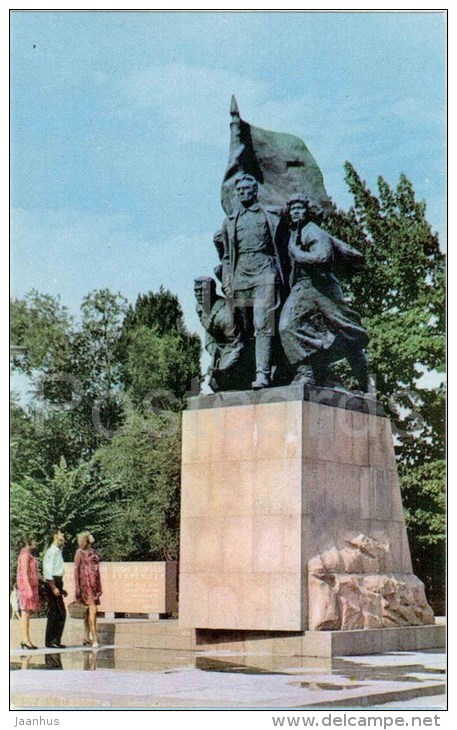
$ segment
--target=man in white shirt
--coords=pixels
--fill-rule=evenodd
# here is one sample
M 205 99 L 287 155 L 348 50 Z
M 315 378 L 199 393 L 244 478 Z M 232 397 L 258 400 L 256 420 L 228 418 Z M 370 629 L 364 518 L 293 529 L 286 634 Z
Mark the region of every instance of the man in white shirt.
M 62 553 L 62 549 L 65 539 L 61 529 L 57 527 L 52 531 L 52 543 L 45 554 L 43 562 L 43 575 L 46 582 L 48 608 L 45 641 L 46 647 L 57 648 L 66 648 L 61 644 L 61 640 L 66 618 L 66 609 L 62 598 L 68 594 L 63 589 L 63 576 L 65 572 L 65 568 Z

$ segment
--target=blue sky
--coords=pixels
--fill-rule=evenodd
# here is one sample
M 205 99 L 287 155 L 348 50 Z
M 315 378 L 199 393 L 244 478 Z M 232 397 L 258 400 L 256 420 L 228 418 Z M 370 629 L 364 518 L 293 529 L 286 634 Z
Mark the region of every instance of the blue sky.
M 412 180 L 418 198 L 427 200 L 428 218 L 444 243 L 445 216 L 445 15 L 439 12 L 281 13 L 13 12 L 11 23 L 11 113 L 12 293 L 20 297 L 31 288 L 59 295 L 73 312 L 90 289 L 108 287 L 133 301 L 138 294 L 163 285 L 179 295 L 189 328 L 202 333 L 194 311 L 193 277 L 210 273 L 217 262 L 211 239 L 223 219 L 219 191 L 228 156 L 230 95 L 235 92 L 243 118 L 258 126 L 302 136 L 321 168 L 329 195 L 344 209 L 352 203 L 343 179 L 343 163 L 348 159 L 374 190 L 378 174 L 395 186 L 402 171 Z

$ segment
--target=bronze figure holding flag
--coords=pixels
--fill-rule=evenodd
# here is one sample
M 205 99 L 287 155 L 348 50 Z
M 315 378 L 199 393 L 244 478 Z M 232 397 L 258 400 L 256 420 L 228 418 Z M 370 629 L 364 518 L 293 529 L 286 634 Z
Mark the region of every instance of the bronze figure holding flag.
M 257 389 L 270 386 L 273 360 L 274 339 L 277 327 L 277 314 L 280 304 L 280 290 L 284 289 L 285 283 L 278 246 L 277 233 L 280 220 L 279 211 L 273 208 L 260 205 L 258 198 L 258 185 L 254 177 L 248 174 L 240 173 L 236 180 L 235 185 L 240 205 L 239 211 L 225 219 L 222 228 L 222 236 L 224 243 L 224 250 L 222 258 L 222 287 L 225 294 L 232 302 L 233 308 L 239 313 L 243 323 L 242 331 L 244 338 L 248 340 L 253 337 L 255 342 L 255 379 L 252 383 L 252 388 Z
M 343 260 L 349 269 L 358 270 L 366 268 L 362 254 L 325 231 L 321 226 L 323 209 L 330 203 L 319 168 L 303 141 L 295 136 L 263 130 L 244 122 L 240 117 L 236 100 L 232 96 L 229 164 L 222 183 L 221 200 L 226 216 L 221 229 L 214 238 L 221 264 L 215 269 L 226 298 L 216 295 L 214 280 L 210 285 L 211 301 L 205 313 L 201 292 L 203 279 L 198 280 L 196 291 L 199 317 L 207 332 L 207 348 L 213 358 L 209 386 L 214 390 L 258 389 L 293 382 L 333 387 L 330 363 L 347 358 L 363 392 L 368 389 L 368 372 L 365 352 L 368 336 L 357 313 L 350 308 L 334 275 L 333 264 L 335 259 Z M 224 323 L 223 327 L 214 325 L 219 321 Z

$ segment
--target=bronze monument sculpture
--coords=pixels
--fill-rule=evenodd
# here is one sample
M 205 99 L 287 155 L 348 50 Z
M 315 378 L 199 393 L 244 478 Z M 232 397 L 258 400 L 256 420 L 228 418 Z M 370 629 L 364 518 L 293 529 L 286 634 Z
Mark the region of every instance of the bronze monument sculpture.
M 214 278 L 201 277 L 194 282 L 198 316 L 206 332 L 206 348 L 211 356 L 209 384 L 214 393 L 191 396 L 183 416 L 180 580 L 180 624 L 196 630 L 199 646 L 209 641 L 225 648 L 228 638 L 247 647 L 261 637 L 273 653 L 286 650 L 301 656 L 338 656 L 438 646 L 443 639 L 425 595 L 424 586 L 413 573 L 390 421 L 368 387 L 367 333 L 340 286 L 335 272 L 362 272 L 367 268 L 362 254 L 326 230 L 324 211 L 329 202 L 319 168 L 301 139 L 252 127 L 240 118 L 236 102 L 232 98 L 230 158 L 222 186 L 222 205 L 227 218 L 213 239 L 219 259 Z M 352 392 L 335 383 L 332 365 L 346 359 L 362 392 Z
M 348 306 L 338 281 L 333 271 L 333 261 L 336 255 L 344 256 L 349 265 L 356 270 L 366 268 L 362 255 L 320 228 L 323 210 L 303 195 L 294 195 L 287 201 L 286 212 L 290 220 L 290 236 L 288 249 L 292 265 L 290 293 L 282 309 L 279 325 L 282 346 L 289 363 L 298 366 L 294 382 L 302 382 L 309 385 L 329 386 L 329 366 L 331 362 L 346 357 L 363 392 L 368 392 L 368 369 L 366 356 L 363 349 L 368 344 L 368 336 L 361 324 L 359 315 Z
M 217 295 L 215 282 L 202 277 L 195 282 L 198 316 L 207 333 L 205 346 L 212 358 L 209 375 L 209 384 L 213 391 L 257 389 L 297 382 L 310 386 L 339 387 L 330 370 L 330 364 L 346 357 L 363 393 L 368 391 L 368 372 L 365 352 L 368 336 L 357 314 L 347 303 L 333 269 L 333 259 L 342 259 L 350 270 L 366 269 L 362 254 L 329 234 L 321 226 L 325 206 L 329 203 L 320 171 L 303 142 L 299 138 L 258 129 L 241 120 L 236 102 L 232 96 L 230 159 L 222 186 L 222 204 L 227 215 L 214 240 L 220 261 L 215 270 L 226 298 Z
M 285 284 L 276 238 L 280 219 L 279 212 L 273 208 L 262 206 L 258 200 L 258 183 L 252 175 L 240 173 L 235 185 L 241 208 L 233 215 L 225 219 L 222 227 L 224 246 L 224 251 L 222 259 L 222 288 L 235 310 L 239 312 L 242 323 L 242 335 L 244 339 L 255 338 L 255 367 L 256 377 L 252 385 L 254 389 L 266 387 L 270 384 L 273 359 L 273 340 L 276 329 L 276 312 L 280 305 L 279 291 Z

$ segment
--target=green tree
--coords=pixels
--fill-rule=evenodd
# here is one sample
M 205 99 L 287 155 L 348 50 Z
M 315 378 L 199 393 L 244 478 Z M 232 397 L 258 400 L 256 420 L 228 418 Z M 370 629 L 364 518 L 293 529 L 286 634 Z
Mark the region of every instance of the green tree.
M 332 209 L 325 224 L 331 232 L 363 252 L 370 267 L 369 273 L 356 274 L 346 281 L 347 293 L 360 313 L 370 336 L 369 351 L 370 372 L 375 376 L 378 397 L 383 401 L 395 427 L 396 447 L 412 551 L 416 570 L 428 588 L 430 598 L 441 601 L 444 573 L 444 531 L 436 527 L 442 524 L 444 509 L 444 475 L 443 468 L 445 427 L 444 388 L 442 380 L 445 364 L 445 260 L 438 241 L 425 217 L 426 203 L 416 201 L 411 182 L 402 174 L 396 188 L 392 189 L 381 176 L 378 180 L 378 196 L 374 195 L 350 164 L 346 163 L 346 180 L 355 202 L 348 212 Z M 341 369 L 348 375 L 347 367 Z
M 75 334 L 73 340 L 73 361 L 75 372 L 89 384 L 91 393 L 95 395 L 105 394 L 119 388 L 121 381 L 121 373 L 118 352 L 124 318 L 127 310 L 127 301 L 120 293 L 114 294 L 107 289 L 93 291 L 84 297 L 81 306 L 81 327 Z
M 124 297 L 106 290 L 92 292 L 83 300 L 79 324 L 67 317 L 58 300 L 34 292 L 23 300 L 13 302 L 13 326 L 15 341 L 24 349 L 14 355 L 14 367 L 40 380 L 31 403 L 23 406 L 12 400 L 12 529 L 15 545 L 24 531 L 32 530 L 43 540 L 52 524 L 58 522 L 71 536 L 84 527 L 101 533 L 107 559 L 177 556 L 178 538 L 180 452 L 178 415 L 184 404 L 184 396 L 193 378 L 200 378 L 200 339 L 185 330 L 179 300 L 169 292 L 162 290 L 139 297 L 135 306 L 127 309 Z M 91 515 L 91 498 L 96 499 L 97 523 Z M 82 501 L 85 484 L 88 491 L 87 512 Z M 74 521 L 74 505 L 83 519 Z M 41 302 L 45 315 L 39 320 Z
M 200 383 L 200 367 L 201 341 L 197 335 L 189 333 L 184 326 L 182 309 L 176 296 L 162 288 L 156 293 L 150 292 L 146 295 L 139 296 L 134 307 L 129 307 L 123 325 L 121 349 L 121 357 L 123 364 L 123 380 L 128 391 L 137 405 L 143 404 L 146 398 L 145 408 L 150 402 L 151 390 L 154 404 L 164 405 L 168 402 L 168 408 L 177 409 L 183 408 L 185 394 L 192 389 L 192 381 Z
M 35 478 L 31 476 L 24 476 L 20 482 L 13 481 L 11 485 L 10 504 L 12 563 L 15 564 L 24 534 L 34 534 L 41 549 L 45 549 L 48 545 L 50 530 L 57 525 L 61 527 L 67 540 L 64 550 L 65 560 L 72 560 L 76 546 L 76 536 L 78 532 L 87 529 L 93 532 L 102 544 L 110 522 L 115 518 L 116 508 L 113 502 L 112 487 L 98 477 L 98 469 L 92 464 L 83 463 L 79 467 L 72 469 L 68 467 L 63 456 L 55 466 L 51 478 Z
M 73 428 L 72 406 L 73 390 L 71 379 L 74 374 L 73 361 L 73 349 L 74 320 L 58 298 L 32 290 L 24 299 L 12 299 L 11 306 L 12 369 L 29 377 L 29 398 L 24 406 L 13 396 L 11 410 L 11 439 L 12 473 L 13 479 L 18 478 L 18 472 L 34 477 L 50 477 L 53 472 L 53 467 L 63 455 L 71 466 L 77 465 L 81 455 L 81 427 Z
M 83 459 L 88 459 L 105 437 L 106 433 L 116 428 L 123 418 L 123 408 L 118 395 L 122 385 L 118 350 L 127 301 L 119 294 L 113 294 L 108 289 L 92 292 L 85 297 L 81 306 L 81 323 L 77 326 L 58 299 L 33 291 L 23 299 L 13 300 L 11 308 L 11 332 L 14 345 L 12 363 L 13 368 L 31 377 L 32 399 L 27 408 L 27 418 L 34 423 L 29 435 L 49 476 L 62 455 L 70 466 L 75 466 Z
M 446 465 L 444 460 L 437 460 L 403 470 L 401 482 L 403 500 L 408 528 L 413 566 L 414 572 L 420 576 L 432 601 L 435 612 L 439 615 L 444 615 L 446 602 L 444 578 L 446 565 L 444 545 L 446 540 L 446 500 L 445 479 Z
M 168 403 L 168 407 L 173 409 L 182 408 L 185 395 L 191 389 L 192 379 L 196 377 L 199 383 L 200 369 L 199 360 L 201 345 L 199 339 L 172 332 L 160 335 L 155 330 L 142 325 L 130 331 L 124 369 L 126 385 L 129 392 L 137 405 L 145 402 L 146 407 L 151 402 L 153 404 Z
M 73 334 L 71 372 L 76 376 L 80 393 L 80 402 L 73 412 L 73 419 L 77 430 L 85 436 L 85 443 L 81 443 L 82 457 L 89 458 L 104 440 L 112 432 L 123 422 L 124 414 L 121 392 L 123 386 L 119 356 L 119 346 L 122 334 L 122 325 L 127 307 L 126 299 L 119 293 L 114 294 L 107 289 L 90 292 L 83 300 L 81 307 L 81 327 Z
M 38 373 L 47 374 L 67 369 L 71 354 L 71 331 L 74 320 L 69 314 L 67 308 L 61 304 L 60 298 L 38 292 L 33 289 L 22 299 L 15 298 L 11 302 L 10 324 L 12 352 L 12 367 L 30 376 L 36 377 Z
M 169 412 L 161 415 L 133 413 L 128 421 L 109 442 L 100 447 L 94 458 L 99 465 L 102 478 L 115 495 L 114 505 L 115 513 L 107 539 L 107 552 L 113 560 L 151 560 L 176 559 L 178 554 L 180 467 L 180 417 L 178 413 Z
M 160 286 L 158 293 L 150 292 L 144 295 L 138 295 L 136 302 L 134 306 L 130 305 L 126 313 L 124 321 L 124 331 L 128 331 L 134 329 L 139 326 L 143 325 L 152 329 L 160 336 L 164 335 L 173 331 L 187 333 L 186 329 L 183 322 L 183 313 L 177 297 L 167 290 Z
M 11 398 L 10 413 L 10 447 L 11 479 L 16 482 L 28 476 L 39 479 L 48 476 L 47 467 L 47 460 L 37 444 L 33 414 L 29 408 L 21 405 L 17 395 L 13 393 Z

